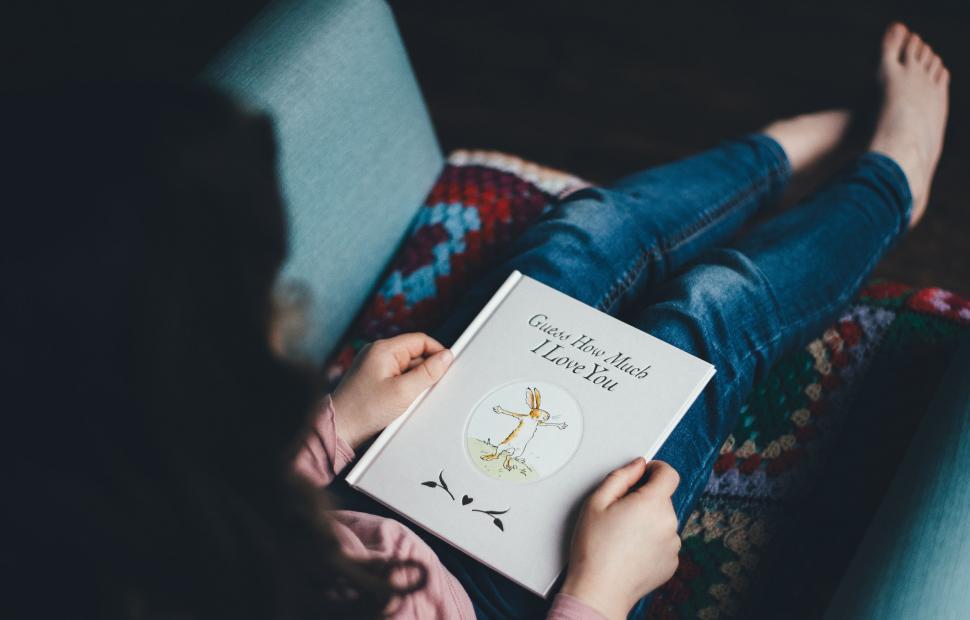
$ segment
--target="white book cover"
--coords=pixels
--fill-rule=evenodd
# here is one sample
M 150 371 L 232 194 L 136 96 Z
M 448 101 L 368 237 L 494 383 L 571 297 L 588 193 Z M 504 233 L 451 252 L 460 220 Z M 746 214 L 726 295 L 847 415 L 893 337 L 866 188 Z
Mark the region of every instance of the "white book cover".
M 546 597 L 566 564 L 571 534 L 580 505 L 608 472 L 640 455 L 651 460 L 715 372 L 712 365 L 535 280 L 515 270 L 452 347 L 455 358 L 442 380 L 425 392 L 379 436 L 346 477 L 349 484 L 542 597 Z

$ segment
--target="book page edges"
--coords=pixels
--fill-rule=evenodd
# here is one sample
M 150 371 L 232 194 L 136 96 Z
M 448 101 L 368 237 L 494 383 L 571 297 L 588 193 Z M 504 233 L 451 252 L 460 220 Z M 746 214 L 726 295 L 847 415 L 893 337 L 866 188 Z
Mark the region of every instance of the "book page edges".
M 370 447 L 361 457 L 345 478 L 347 483 L 356 489 L 361 477 L 366 471 L 369 466 L 424 399 L 434 386 L 431 386 L 422 392 L 400 416 L 385 428 Z M 521 279 L 523 275 L 518 270 L 514 270 L 451 347 L 454 358 L 453 363 L 512 290 Z

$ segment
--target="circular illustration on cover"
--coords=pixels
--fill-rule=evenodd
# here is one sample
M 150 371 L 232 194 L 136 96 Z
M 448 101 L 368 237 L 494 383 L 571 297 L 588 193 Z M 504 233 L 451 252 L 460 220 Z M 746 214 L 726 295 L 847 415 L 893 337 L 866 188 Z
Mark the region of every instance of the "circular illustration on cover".
M 473 408 L 465 432 L 465 438 L 468 454 L 474 467 L 494 479 L 521 482 L 535 481 L 550 475 L 562 467 L 574 454 L 580 442 L 582 429 L 582 418 L 579 404 L 564 388 L 549 382 L 515 382 L 498 387 L 484 396 Z

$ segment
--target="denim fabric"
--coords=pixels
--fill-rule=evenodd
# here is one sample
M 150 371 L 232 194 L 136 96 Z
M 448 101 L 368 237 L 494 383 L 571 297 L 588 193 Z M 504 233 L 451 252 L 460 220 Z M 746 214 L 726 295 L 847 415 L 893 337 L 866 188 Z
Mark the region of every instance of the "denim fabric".
M 782 149 L 770 138 L 758 135 L 726 143 L 705 153 L 624 178 L 610 188 L 588 188 L 572 194 L 523 233 L 489 272 L 483 275 L 435 335 L 449 344 L 461 333 L 513 268 L 605 312 L 617 315 L 636 304 L 637 298 L 703 250 L 726 241 L 742 222 L 782 193 L 791 171 Z
M 446 323 L 432 334 L 449 345 L 514 268 L 714 364 L 718 372 L 655 457 L 671 464 L 683 479 L 672 500 L 682 525 L 702 491 L 719 450 L 751 388 L 784 353 L 816 336 L 847 304 L 888 247 L 905 232 L 913 202 L 904 173 L 891 158 L 871 152 L 860 157 L 842 175 L 803 203 L 762 223 L 740 237 L 734 236 L 743 221 L 780 197 L 790 176 L 790 166 L 780 145 L 760 133 L 724 143 L 711 151 L 626 178 L 611 186 L 574 193 L 519 237 L 497 266 L 479 280 Z M 542 617 L 548 603 L 434 538 L 423 534 L 468 591 L 480 618 Z M 648 598 L 631 610 L 631 617 L 645 617 Z

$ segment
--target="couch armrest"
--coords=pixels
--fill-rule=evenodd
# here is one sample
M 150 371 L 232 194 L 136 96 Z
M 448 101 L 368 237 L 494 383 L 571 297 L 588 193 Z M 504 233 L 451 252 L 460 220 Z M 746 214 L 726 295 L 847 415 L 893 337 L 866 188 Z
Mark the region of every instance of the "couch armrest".
M 831 604 L 826 619 L 965 618 L 970 608 L 970 537 L 965 536 L 970 520 L 970 337 L 964 335 L 931 406 L 920 424 L 894 479 Z

